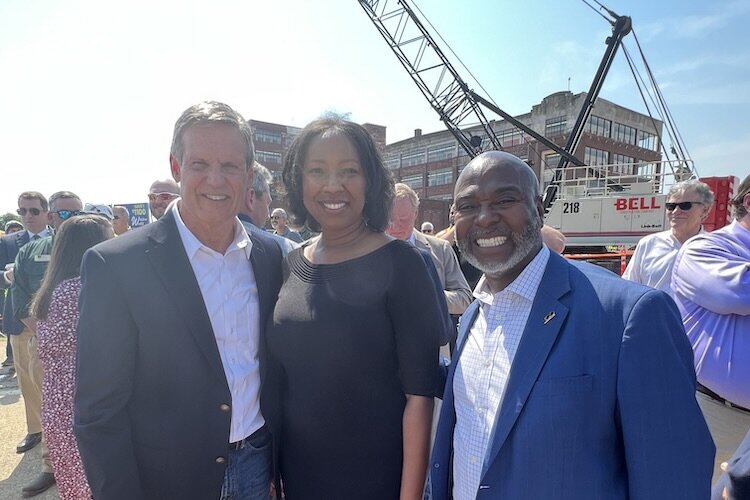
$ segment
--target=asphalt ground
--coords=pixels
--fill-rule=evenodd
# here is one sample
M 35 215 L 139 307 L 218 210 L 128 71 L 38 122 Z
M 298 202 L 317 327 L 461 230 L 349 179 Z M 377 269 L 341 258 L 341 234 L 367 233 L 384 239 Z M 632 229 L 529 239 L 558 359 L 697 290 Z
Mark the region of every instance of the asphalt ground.
M 9 368 L 1 368 L 0 373 L 0 500 L 13 500 L 22 498 L 21 489 L 35 479 L 40 472 L 41 462 L 41 447 L 37 446 L 23 454 L 17 454 L 15 450 L 16 446 L 27 433 L 23 401 L 20 393 L 15 376 L 9 376 Z M 32 498 L 39 500 L 60 500 L 55 486 L 45 492 Z M 3 341 L 0 346 L 5 346 Z

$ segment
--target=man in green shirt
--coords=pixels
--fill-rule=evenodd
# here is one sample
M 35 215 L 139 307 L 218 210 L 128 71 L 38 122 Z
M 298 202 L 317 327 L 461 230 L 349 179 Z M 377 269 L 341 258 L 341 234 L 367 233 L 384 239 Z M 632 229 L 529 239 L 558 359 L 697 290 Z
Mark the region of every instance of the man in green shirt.
M 20 366 L 17 354 L 15 358 L 17 373 L 23 371 L 29 375 L 20 387 L 27 408 L 41 416 L 42 386 L 43 372 L 36 348 L 36 320 L 30 316 L 28 311 L 31 300 L 39 288 L 49 261 L 52 247 L 53 235 L 38 239 L 34 239 L 20 249 L 15 261 L 14 276 L 10 291 L 14 317 L 24 324 L 23 331 L 13 340 L 27 349 L 27 356 L 23 357 L 24 366 Z M 67 191 L 61 191 L 50 196 L 48 218 L 50 223 L 55 230 L 66 219 L 81 212 L 82 204 L 79 196 Z M 34 496 L 46 490 L 55 483 L 52 467 L 49 458 L 47 448 L 42 438 L 42 468 L 40 474 L 30 483 L 22 489 L 23 498 Z

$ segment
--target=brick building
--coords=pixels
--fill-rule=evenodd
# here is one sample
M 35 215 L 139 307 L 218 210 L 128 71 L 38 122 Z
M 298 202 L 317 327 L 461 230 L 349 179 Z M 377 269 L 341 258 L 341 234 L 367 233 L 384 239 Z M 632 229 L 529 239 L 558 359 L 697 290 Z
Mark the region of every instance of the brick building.
M 448 130 L 425 134 L 417 128 L 413 137 L 386 145 L 384 157 L 385 165 L 394 172 L 394 178 L 411 186 L 419 195 L 429 212 L 420 213 L 420 220 L 429 220 L 439 227 L 447 226 L 447 207 L 452 199 L 453 187 L 459 173 L 470 159 Z M 663 126 L 661 121 L 599 98 L 589 119 L 579 145 L 574 154 L 588 165 L 608 165 L 608 171 L 624 175 L 637 174 L 639 169 L 661 159 L 659 139 Z M 564 90 L 546 97 L 529 112 L 515 118 L 562 147 L 567 140 L 586 97 L 585 93 L 574 94 Z M 541 190 L 552 180 L 559 155 L 504 120 L 492 121 L 492 126 L 504 149 L 527 161 L 539 177 Z M 477 136 L 481 132 L 477 126 Z
M 421 202 L 418 223 L 429 220 L 439 229 L 448 225 L 448 208 L 452 199 L 453 187 L 458 175 L 470 159 L 447 129 L 423 135 L 421 129 L 416 129 L 413 137 L 390 144 L 386 144 L 386 126 L 363 124 L 380 148 L 386 165 L 393 173 L 395 179 L 412 187 L 420 196 Z M 637 175 L 640 169 L 652 168 L 652 163 L 661 160 L 659 138 L 662 134 L 663 122 L 599 98 L 586 125 L 581 141 L 574 154 L 588 165 L 606 165 L 610 172 L 623 175 Z M 560 146 L 564 146 L 587 94 L 562 91 L 546 97 L 529 112 L 515 118 Z M 275 179 L 273 207 L 284 205 L 281 178 L 284 157 L 293 140 L 300 132 L 300 128 L 255 120 L 249 120 L 253 133 L 258 161 L 270 169 Z M 539 177 L 542 190 L 552 178 L 559 158 L 557 154 L 504 120 L 492 121 L 492 126 L 504 149 L 527 161 Z

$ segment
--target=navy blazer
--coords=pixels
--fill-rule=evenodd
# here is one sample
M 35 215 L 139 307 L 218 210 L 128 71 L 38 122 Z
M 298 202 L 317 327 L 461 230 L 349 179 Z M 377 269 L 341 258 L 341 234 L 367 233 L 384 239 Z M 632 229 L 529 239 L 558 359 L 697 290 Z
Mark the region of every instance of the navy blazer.
M 675 304 L 665 293 L 623 280 L 607 271 L 585 263 L 571 263 L 552 252 L 546 268 L 512 366 L 503 401 L 499 408 L 476 498 L 539 499 L 708 499 L 715 448 L 695 397 L 695 376 L 692 353 Z M 458 346 L 449 372 L 431 461 L 430 476 L 433 500 L 446 500 L 452 497 L 452 445 L 455 417 L 453 387 L 456 362 L 480 308 L 476 300 L 460 319 Z
M 0 272 L 4 271 L 6 265 L 14 262 L 20 248 L 29 242 L 29 238 L 28 231 L 22 230 L 0 238 Z M 13 313 L 12 302 L 9 294 L 3 304 L 2 317 L 3 315 L 2 330 L 6 335 L 17 335 L 21 333 L 24 327 L 20 321 L 16 320 Z
M 162 219 L 98 245 L 85 253 L 82 266 L 74 431 L 94 498 L 131 500 L 172 498 L 201 499 L 219 498 L 226 466 L 231 418 L 231 396 L 216 341 L 200 290 L 180 237 L 173 214 L 169 210 Z M 261 235 L 250 235 L 253 245 L 250 260 L 258 287 L 261 335 L 260 344 L 261 380 L 265 378 L 265 340 L 263 329 L 272 311 L 281 283 L 281 255 L 277 244 Z M 261 407 L 264 414 L 265 395 L 261 394 Z

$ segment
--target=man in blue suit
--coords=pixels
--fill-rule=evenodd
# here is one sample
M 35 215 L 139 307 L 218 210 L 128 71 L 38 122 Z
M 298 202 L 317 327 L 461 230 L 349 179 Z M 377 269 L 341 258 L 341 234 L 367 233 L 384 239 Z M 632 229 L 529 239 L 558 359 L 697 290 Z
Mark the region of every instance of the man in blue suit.
M 474 293 L 476 299 L 461 318 L 457 348 L 448 376 L 431 462 L 431 492 L 433 500 L 486 498 L 521 499 L 642 499 L 647 498 L 708 499 L 715 448 L 695 398 L 695 377 L 691 353 L 676 307 L 665 293 L 625 281 L 599 267 L 569 262 L 544 247 L 540 232 L 543 214 L 537 178 L 523 161 L 502 151 L 481 154 L 467 165 L 456 182 L 454 202 L 456 237 L 463 255 L 484 274 Z

